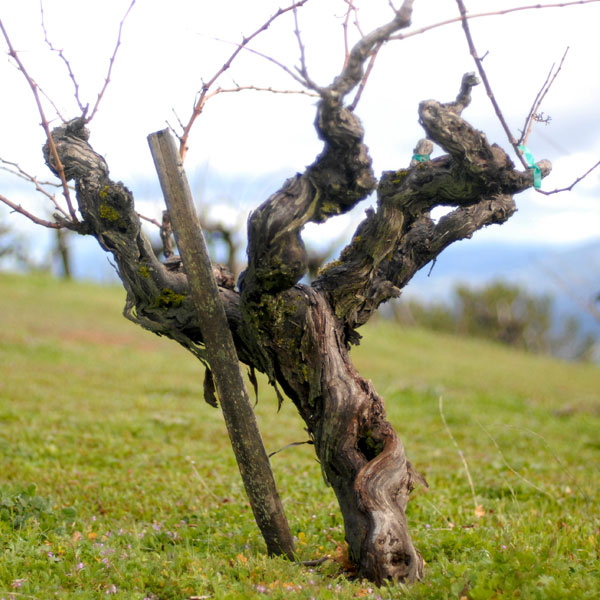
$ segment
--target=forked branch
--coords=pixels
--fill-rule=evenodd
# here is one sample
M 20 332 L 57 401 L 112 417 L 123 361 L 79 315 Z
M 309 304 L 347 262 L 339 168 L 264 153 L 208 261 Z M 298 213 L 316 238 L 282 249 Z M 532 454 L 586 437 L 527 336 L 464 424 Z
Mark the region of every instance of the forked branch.
M 541 105 L 546 96 L 556 79 L 561 70 L 570 47 L 567 47 L 556 71 L 554 73 L 554 64 L 553 64 L 543 85 L 539 91 L 527 116 L 518 145 L 526 144 L 527 142 L 537 115 L 539 114 Z
M 59 223 L 46 220 L 40 218 L 28 211 L 20 205 L 13 202 L 4 196 L 0 194 L 0 201 L 10 207 L 13 211 L 18 213 L 24 216 L 30 220 L 35 224 L 43 226 L 47 228 L 56 229 L 60 229 L 66 226 Z
M 70 218 L 75 225 L 79 222 L 71 198 L 63 165 L 57 152 L 56 146 L 52 138 L 50 129 L 40 97 L 39 88 L 28 72 L 12 44 L 4 25 L 0 18 L 0 28 L 3 34 L 9 50 L 9 54 L 16 63 L 19 70 L 25 78 L 31 90 L 34 97 L 45 133 L 48 141 L 49 151 L 55 171 L 61 181 L 63 192 L 68 208 Z
M 202 112 L 208 99 L 209 92 L 218 79 L 229 69 L 236 58 L 243 49 L 247 48 L 249 43 L 262 33 L 266 31 L 274 21 L 284 14 L 304 5 L 309 0 L 299 0 L 284 9 L 280 9 L 255 31 L 251 35 L 244 37 L 242 41 L 219 69 L 213 75 L 208 81 L 203 83 L 202 87 L 193 105 L 192 113 L 179 138 L 179 152 L 183 161 L 189 148 L 189 136 L 192 128 L 195 122 Z

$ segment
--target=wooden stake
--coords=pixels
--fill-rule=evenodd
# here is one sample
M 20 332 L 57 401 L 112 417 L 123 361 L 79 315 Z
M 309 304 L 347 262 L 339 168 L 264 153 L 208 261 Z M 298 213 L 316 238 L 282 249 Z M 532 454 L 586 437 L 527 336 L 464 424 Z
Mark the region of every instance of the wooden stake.
M 214 276 L 204 237 L 194 207 L 191 192 L 175 142 L 168 129 L 149 134 L 148 140 L 189 284 L 190 293 L 202 325 L 202 332 L 211 369 L 229 435 L 248 497 L 257 523 L 266 542 L 269 554 L 284 555 L 294 560 L 294 549 L 292 537 L 275 483 L 269 460 L 262 441 L 247 391 L 242 376 L 236 351 Z

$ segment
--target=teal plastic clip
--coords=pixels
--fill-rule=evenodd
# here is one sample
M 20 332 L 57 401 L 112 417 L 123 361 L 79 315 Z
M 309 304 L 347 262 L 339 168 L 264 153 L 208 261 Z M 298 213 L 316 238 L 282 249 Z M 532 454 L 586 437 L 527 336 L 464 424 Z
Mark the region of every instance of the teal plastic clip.
M 412 158 L 412 159 L 417 161 L 418 162 L 425 162 L 430 160 L 430 154 L 414 154 Z
M 527 147 L 523 145 L 519 145 L 518 148 L 522 153 L 530 169 L 533 169 L 534 179 L 534 187 L 538 190 L 541 186 L 542 180 L 540 168 L 536 165 L 533 156 L 531 152 Z

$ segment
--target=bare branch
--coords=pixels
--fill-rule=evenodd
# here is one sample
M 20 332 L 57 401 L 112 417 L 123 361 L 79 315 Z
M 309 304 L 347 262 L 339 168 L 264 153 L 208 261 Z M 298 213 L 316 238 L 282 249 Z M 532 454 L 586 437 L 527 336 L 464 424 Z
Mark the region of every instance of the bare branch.
M 274 58 L 259 51 L 239 43 L 233 42 L 214 37 L 214 40 L 234 45 L 243 50 L 252 53 L 270 62 L 278 67 L 303 86 L 306 86 L 306 81 L 291 69 L 279 61 Z
M 597 2 L 600 2 L 600 0 L 573 0 L 575 1 L 549 4 L 537 4 L 481 13 L 467 14 L 466 19 L 471 20 L 477 18 L 503 15 L 519 11 L 537 9 L 556 8 L 560 8 Z M 464 17 L 460 17 L 452 18 L 405 33 L 397 34 L 389 38 L 391 40 L 401 40 L 422 34 L 434 29 L 462 21 Z
M 83 116 L 86 114 L 89 107 L 89 105 L 84 106 L 80 99 L 79 90 L 79 86 L 69 61 L 64 54 L 63 49 L 58 49 L 50 42 L 45 23 L 43 0 L 40 0 L 41 25 L 44 33 L 45 42 L 49 47 L 51 51 L 56 52 L 65 65 L 74 87 L 74 96 Z M 64 123 L 65 119 L 57 112 L 63 121 Z
M 69 213 L 73 223 L 79 223 L 71 199 L 64 168 L 58 154 L 41 101 L 39 94 L 39 88 L 27 71 L 18 54 L 12 45 L 7 32 L 1 20 L 0 21 L 0 28 L 5 38 L 9 50 L 9 54 L 15 61 L 19 69 L 25 78 L 33 94 L 48 142 L 49 154 L 54 163 L 54 167 L 62 183 L 63 193 L 68 207 Z
M 598 167 L 600 166 L 600 161 L 597 162 L 581 176 L 572 182 L 569 186 L 557 189 L 550 191 L 546 191 L 539 189 L 535 191 L 544 195 L 552 195 L 558 193 L 567 191 L 571 191 L 576 185 L 590 174 Z
M 191 116 L 184 128 L 182 134 L 179 138 L 180 146 L 179 150 L 182 161 L 184 160 L 188 150 L 188 141 L 190 132 L 196 120 L 203 111 L 207 99 L 207 95 L 210 89 L 224 72 L 228 70 L 235 59 L 243 49 L 247 48 L 248 44 L 261 33 L 267 30 L 274 21 L 282 15 L 288 12 L 304 5 L 308 0 L 299 0 L 286 8 L 282 9 L 281 8 L 260 27 L 248 37 L 244 37 L 242 41 L 221 67 L 216 72 L 208 82 L 204 83 L 200 92 L 194 104 Z
M 56 187 L 61 187 L 61 185 L 54 182 L 41 182 L 35 177 L 25 171 L 16 163 L 5 160 L 0 157 L 0 162 L 13 168 L 1 167 L 3 169 L 20 178 L 34 184 L 36 191 L 42 194 L 50 200 L 58 211 L 67 219 L 69 218 L 69 214 L 59 205 L 54 194 L 49 193 L 42 185 L 50 185 Z
M 234 88 L 218 88 L 211 93 L 206 95 L 207 99 L 221 93 L 232 93 L 249 90 L 261 92 L 266 92 L 276 94 L 293 94 L 306 95 L 312 97 L 319 97 L 318 93 L 311 92 L 307 90 L 281 90 L 270 87 L 263 87 L 251 85 L 240 85 Z
M 302 77 L 306 82 L 310 81 L 306 64 L 305 48 L 302 40 L 301 33 L 299 28 L 298 13 L 296 5 L 293 9 L 294 22 L 295 26 L 294 32 L 298 43 L 300 55 L 300 66 L 299 71 Z
M 540 107 L 548 92 L 561 70 L 567 54 L 569 50 L 568 46 L 564 53 L 558 68 L 551 79 L 550 78 L 554 69 L 554 64 L 552 67 L 544 84 L 538 93 L 525 122 L 521 137 L 518 144 L 526 144 L 530 134 L 536 116 L 539 112 Z
M 7 166 L 0 166 L 0 170 L 1 169 L 15 176 L 25 180 L 29 182 L 35 182 L 42 186 L 44 185 L 56 187 L 61 187 L 61 184 L 59 182 L 51 181 L 39 181 L 36 177 L 32 176 L 24 171 L 16 162 L 8 161 L 0 157 L 0 162 Z M 70 189 L 74 189 L 71 185 Z M 46 193 L 48 191 L 42 190 Z
M 175 110 L 176 109 L 172 109 L 172 111 L 174 115 L 177 120 L 179 126 L 182 130 L 184 127 L 184 126 L 179 116 Z M 173 130 L 173 128 L 170 129 Z
M 61 120 L 61 121 L 65 122 L 65 118 L 56 104 L 48 94 L 41 87 L 35 80 L 34 82 L 37 87 L 39 91 L 50 104 L 54 110 L 56 114 Z
M 486 72 L 482 64 L 482 60 L 477 53 L 467 20 L 467 11 L 463 0 L 456 0 L 461 15 L 462 25 L 469 48 L 471 54 L 475 63 L 484 86 L 498 118 L 506 134 L 510 144 L 511 144 L 524 167 L 529 167 L 518 147 L 519 144 L 513 135 L 505 119 L 493 92 Z
M 136 0 L 132 0 L 132 1 L 127 10 L 120 23 L 117 40 L 114 50 L 109 62 L 109 66 L 103 87 L 99 93 L 94 106 L 90 115 L 86 120 L 86 124 L 90 122 L 98 111 L 99 105 L 103 97 L 110 82 L 112 71 L 118 50 L 121 44 L 121 37 L 124 24 L 130 12 L 135 4 Z
M 155 219 L 148 217 L 145 216 L 138 212 L 137 211 L 137 216 L 141 219 L 154 225 L 159 228 L 161 227 L 161 223 L 159 222 Z
M 524 125 L 521 131 L 521 136 L 519 139 L 519 144 L 525 143 L 526 136 L 531 125 L 530 121 L 532 120 L 535 114 L 536 110 L 536 106 L 538 106 L 539 100 L 550 80 L 556 63 L 553 63 L 549 71 L 545 81 L 540 89 L 537 94 L 532 104 L 531 108 L 526 117 Z
M 36 224 L 49 228 L 56 229 L 60 229 L 66 226 L 65 224 L 61 224 L 54 222 L 48 221 L 40 218 L 31 213 L 25 209 L 20 205 L 14 203 L 4 196 L 0 194 L 0 201 L 9 206 L 13 211 L 23 215 L 29 219 Z
M 345 0 L 348 5 L 348 7 L 344 21 L 342 24 L 344 35 L 344 47 L 345 51 L 343 68 L 346 68 L 349 58 L 350 51 L 348 31 L 348 27 L 351 13 L 354 7 L 349 0 Z
M 391 21 L 367 34 L 353 46 L 345 66 L 340 74 L 330 86 L 323 90 L 321 94 L 345 96 L 360 83 L 364 76 L 364 65 L 376 48 L 388 41 L 395 32 L 410 25 L 414 0 L 404 0 L 401 8 L 396 12 L 395 16 Z
M 349 111 L 354 111 L 361 97 L 373 68 L 376 59 L 379 51 L 384 43 L 379 43 L 373 50 L 363 77 L 353 100 L 348 107 Z
M 354 24 L 358 31 L 361 37 L 364 37 L 358 18 L 358 10 L 354 4 L 352 0 L 344 0 L 348 7 L 344 21 L 342 25 L 344 32 L 344 37 L 345 57 L 344 68 L 346 67 L 349 59 L 350 54 L 349 35 L 348 27 L 351 15 L 354 14 Z

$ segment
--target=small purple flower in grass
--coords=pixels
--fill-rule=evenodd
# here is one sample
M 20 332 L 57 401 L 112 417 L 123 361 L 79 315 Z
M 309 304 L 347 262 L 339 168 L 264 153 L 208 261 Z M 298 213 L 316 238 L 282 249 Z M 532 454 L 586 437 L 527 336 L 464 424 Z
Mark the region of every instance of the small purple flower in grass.
M 117 588 L 115 584 L 112 584 L 108 586 L 105 592 L 106 595 L 115 594 L 117 593 Z

